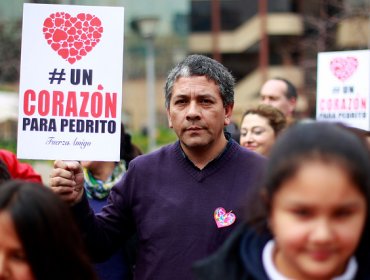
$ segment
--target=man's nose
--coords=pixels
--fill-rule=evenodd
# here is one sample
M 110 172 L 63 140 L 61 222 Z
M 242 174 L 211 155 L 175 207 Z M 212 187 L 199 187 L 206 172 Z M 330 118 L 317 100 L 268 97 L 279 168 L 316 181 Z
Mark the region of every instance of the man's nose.
M 189 103 L 188 107 L 187 114 L 186 118 L 189 120 L 197 119 L 200 118 L 200 106 L 196 103 L 198 102 L 193 101 Z
M 261 103 L 267 105 L 271 105 L 271 100 L 269 98 L 265 98 L 261 100 Z

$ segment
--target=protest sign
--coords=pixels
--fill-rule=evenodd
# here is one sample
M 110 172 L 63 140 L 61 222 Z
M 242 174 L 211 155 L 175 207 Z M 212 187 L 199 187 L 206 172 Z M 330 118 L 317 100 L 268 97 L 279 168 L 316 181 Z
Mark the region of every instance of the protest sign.
M 370 87 L 370 50 L 358 50 L 354 51 L 324 52 L 318 54 L 317 88 L 316 111 L 316 120 L 331 121 L 343 123 L 349 126 L 369 131 L 370 129 L 369 107 Z
M 123 7 L 101 7 L 68 5 L 24 4 L 22 34 L 21 66 L 20 85 L 17 154 L 19 158 L 42 159 L 118 161 L 120 153 L 120 135 L 121 123 L 124 13 Z

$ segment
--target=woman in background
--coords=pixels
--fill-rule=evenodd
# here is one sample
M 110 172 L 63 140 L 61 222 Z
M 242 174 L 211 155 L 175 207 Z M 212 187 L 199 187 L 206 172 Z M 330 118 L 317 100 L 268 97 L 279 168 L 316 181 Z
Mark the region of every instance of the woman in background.
M 269 105 L 260 105 L 256 107 L 248 110 L 244 114 L 242 118 L 240 133 L 240 145 L 245 147 L 256 152 L 265 156 L 268 156 L 271 148 L 275 142 L 276 138 L 282 130 L 286 127 L 287 123 L 286 118 L 282 112 L 275 108 Z
M 37 183 L 22 181 L 8 181 L 0 185 L 0 279 L 27 280 L 63 280 L 67 279 L 78 280 L 92 280 L 97 279 L 85 251 L 80 233 L 70 212 L 69 207 L 50 190 L 44 186 Z

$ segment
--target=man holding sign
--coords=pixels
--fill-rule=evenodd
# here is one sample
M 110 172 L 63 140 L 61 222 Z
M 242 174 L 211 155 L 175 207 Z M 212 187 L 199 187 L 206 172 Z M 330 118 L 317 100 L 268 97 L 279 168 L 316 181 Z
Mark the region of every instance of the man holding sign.
M 72 161 L 55 161 L 49 185 L 62 199 L 71 204 L 77 220 L 86 237 L 88 247 L 94 259 L 103 259 L 111 254 L 128 238 L 136 232 L 139 244 L 137 261 L 135 268 L 135 279 L 192 279 L 191 267 L 194 262 L 214 252 L 223 242 L 242 219 L 241 205 L 246 192 L 254 187 L 262 177 L 265 161 L 262 157 L 239 146 L 229 135 L 224 133 L 224 127 L 230 123 L 234 99 L 234 79 L 224 66 L 212 59 L 199 55 L 190 55 L 175 67 L 168 76 L 165 89 L 166 107 L 170 126 L 175 132 L 180 140 L 151 153 L 134 159 L 124 177 L 111 191 L 107 206 L 97 215 L 90 209 L 83 188 L 83 176 L 80 163 Z
M 22 52 L 19 99 L 19 110 L 17 154 L 18 158 L 31 159 L 53 159 L 58 158 L 91 161 L 119 161 L 119 153 L 122 94 L 124 9 L 120 7 L 36 4 L 24 3 L 22 34 Z

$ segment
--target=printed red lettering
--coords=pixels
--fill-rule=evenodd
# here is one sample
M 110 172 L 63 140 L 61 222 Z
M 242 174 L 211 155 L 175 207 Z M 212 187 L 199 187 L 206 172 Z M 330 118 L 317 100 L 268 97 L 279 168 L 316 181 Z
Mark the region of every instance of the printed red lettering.
M 36 99 L 36 95 L 34 91 L 30 89 L 28 91 L 27 89 L 25 93 L 24 94 L 23 107 L 23 111 L 25 115 L 30 116 L 34 114 L 36 109 L 35 110 L 35 105 L 30 105 L 31 101 L 35 101 Z
M 67 101 L 66 105 L 65 116 L 77 116 L 77 107 L 76 92 L 72 91 L 69 91 L 67 97 Z
M 54 117 L 57 116 L 77 117 L 112 118 L 116 118 L 117 114 L 117 93 L 102 93 L 98 91 L 93 93 L 87 92 L 80 92 L 70 91 L 66 94 L 61 91 L 54 91 L 50 92 L 46 90 L 42 90 L 38 93 L 33 90 L 29 89 L 24 92 L 23 99 L 23 111 L 26 116 L 30 116 L 38 113 L 41 116 L 45 116 L 49 115 Z
M 106 93 L 106 96 L 105 101 L 106 99 L 105 106 L 105 116 L 106 118 L 113 117 L 111 118 L 116 118 L 116 114 L 117 94 L 115 93 L 109 94 L 111 93 Z
M 63 113 L 63 101 L 64 97 L 63 92 L 59 91 L 54 91 L 53 93 L 52 100 L 53 98 L 52 105 L 53 103 L 52 112 L 52 116 L 62 115 Z
M 92 94 L 91 101 L 91 115 L 96 118 L 100 117 L 102 114 L 102 103 L 103 99 L 101 93 L 99 92 L 95 92 Z
M 41 116 L 45 116 L 49 114 L 50 108 L 50 95 L 48 91 L 44 90 L 41 90 L 38 97 L 38 112 Z
M 82 102 L 79 114 L 80 114 L 80 117 L 88 117 L 88 112 L 86 110 L 88 102 L 89 97 L 89 93 L 87 92 L 81 92 L 80 94 L 83 99 L 82 98 Z

